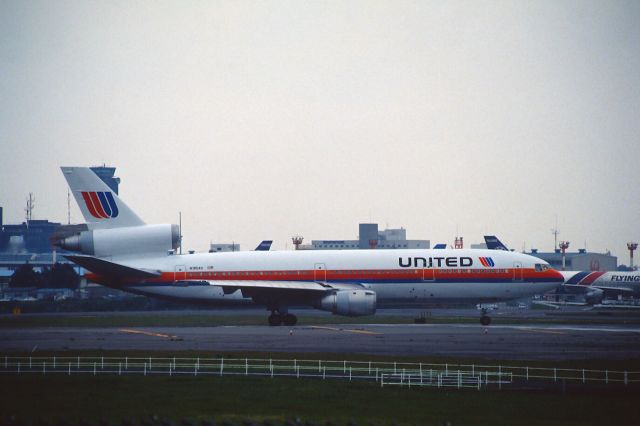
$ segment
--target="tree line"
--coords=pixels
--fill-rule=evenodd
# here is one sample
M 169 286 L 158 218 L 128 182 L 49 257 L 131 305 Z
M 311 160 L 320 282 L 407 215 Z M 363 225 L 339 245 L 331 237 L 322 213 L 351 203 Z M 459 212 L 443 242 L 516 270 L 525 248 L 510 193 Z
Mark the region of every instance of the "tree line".
M 9 287 L 14 288 L 36 287 L 37 288 L 62 288 L 77 289 L 80 283 L 80 278 L 73 267 L 69 264 L 55 263 L 53 266 L 45 268 L 42 272 L 35 271 L 32 265 L 25 263 L 16 270 L 9 281 Z

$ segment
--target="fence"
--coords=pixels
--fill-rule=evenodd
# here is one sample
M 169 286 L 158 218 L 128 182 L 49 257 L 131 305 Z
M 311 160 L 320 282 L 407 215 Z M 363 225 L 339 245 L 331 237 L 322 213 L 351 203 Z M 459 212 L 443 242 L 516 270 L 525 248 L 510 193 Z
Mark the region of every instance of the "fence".
M 421 386 L 471 388 L 501 387 L 515 383 L 542 382 L 550 383 L 555 382 L 586 384 L 617 384 L 627 386 L 640 383 L 640 371 L 624 371 L 492 365 L 411 363 L 389 362 L 244 358 L 222 358 L 140 357 L 71 357 L 65 356 L 37 357 L 11 356 L 7 355 L 0 358 L 0 374 L 61 374 L 74 375 L 78 374 L 103 375 L 183 375 L 199 376 L 203 375 L 285 377 L 354 380 L 374 380 L 382 386 Z

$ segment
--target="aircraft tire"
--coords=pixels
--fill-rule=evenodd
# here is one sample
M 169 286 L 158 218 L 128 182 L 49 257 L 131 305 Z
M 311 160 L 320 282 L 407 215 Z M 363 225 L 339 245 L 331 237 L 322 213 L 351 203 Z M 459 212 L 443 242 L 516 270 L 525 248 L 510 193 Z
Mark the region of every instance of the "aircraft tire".
M 282 316 L 278 314 L 274 313 L 268 317 L 268 322 L 270 326 L 279 326 L 282 324 L 283 320 Z
M 491 318 L 488 316 L 484 316 L 484 315 L 480 317 L 480 322 L 483 326 L 487 326 L 490 325 L 491 321 Z
M 297 323 L 297 318 L 295 315 L 291 314 L 286 314 L 283 319 L 283 321 L 284 325 L 289 326 L 295 326 Z

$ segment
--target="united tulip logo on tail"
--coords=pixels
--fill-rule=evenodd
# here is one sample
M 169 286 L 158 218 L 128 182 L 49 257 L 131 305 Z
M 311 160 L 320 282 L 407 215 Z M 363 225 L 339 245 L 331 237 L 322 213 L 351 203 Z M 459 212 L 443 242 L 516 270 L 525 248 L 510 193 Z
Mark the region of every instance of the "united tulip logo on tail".
M 114 218 L 118 216 L 118 208 L 111 192 L 81 192 L 84 201 L 91 215 L 96 218 L 101 219 Z
M 496 265 L 491 257 L 479 257 L 479 259 L 481 263 L 484 267 L 493 267 Z

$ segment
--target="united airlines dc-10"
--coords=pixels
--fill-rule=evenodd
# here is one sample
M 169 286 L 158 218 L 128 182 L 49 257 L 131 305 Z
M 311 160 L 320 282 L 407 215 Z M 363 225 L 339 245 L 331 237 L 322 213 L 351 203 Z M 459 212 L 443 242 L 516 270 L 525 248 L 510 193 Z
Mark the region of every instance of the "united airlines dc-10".
M 540 259 L 519 253 L 484 250 L 445 249 L 439 250 L 347 250 L 253 251 L 218 253 L 174 254 L 180 239 L 178 227 L 170 224 L 158 225 L 145 224 L 89 167 L 62 167 L 62 171 L 87 223 L 87 230 L 66 237 L 56 242 L 60 247 L 80 253 L 64 256 L 88 270 L 87 278 L 97 283 L 136 294 L 197 302 L 218 301 L 239 291 L 271 312 L 268 321 L 270 325 L 295 325 L 298 319 L 288 311 L 290 306 L 308 306 L 346 316 L 373 315 L 378 301 L 435 302 L 460 302 L 487 303 L 520 298 L 552 290 L 563 282 L 563 276 Z M 491 319 L 483 313 L 480 323 L 489 324 Z

